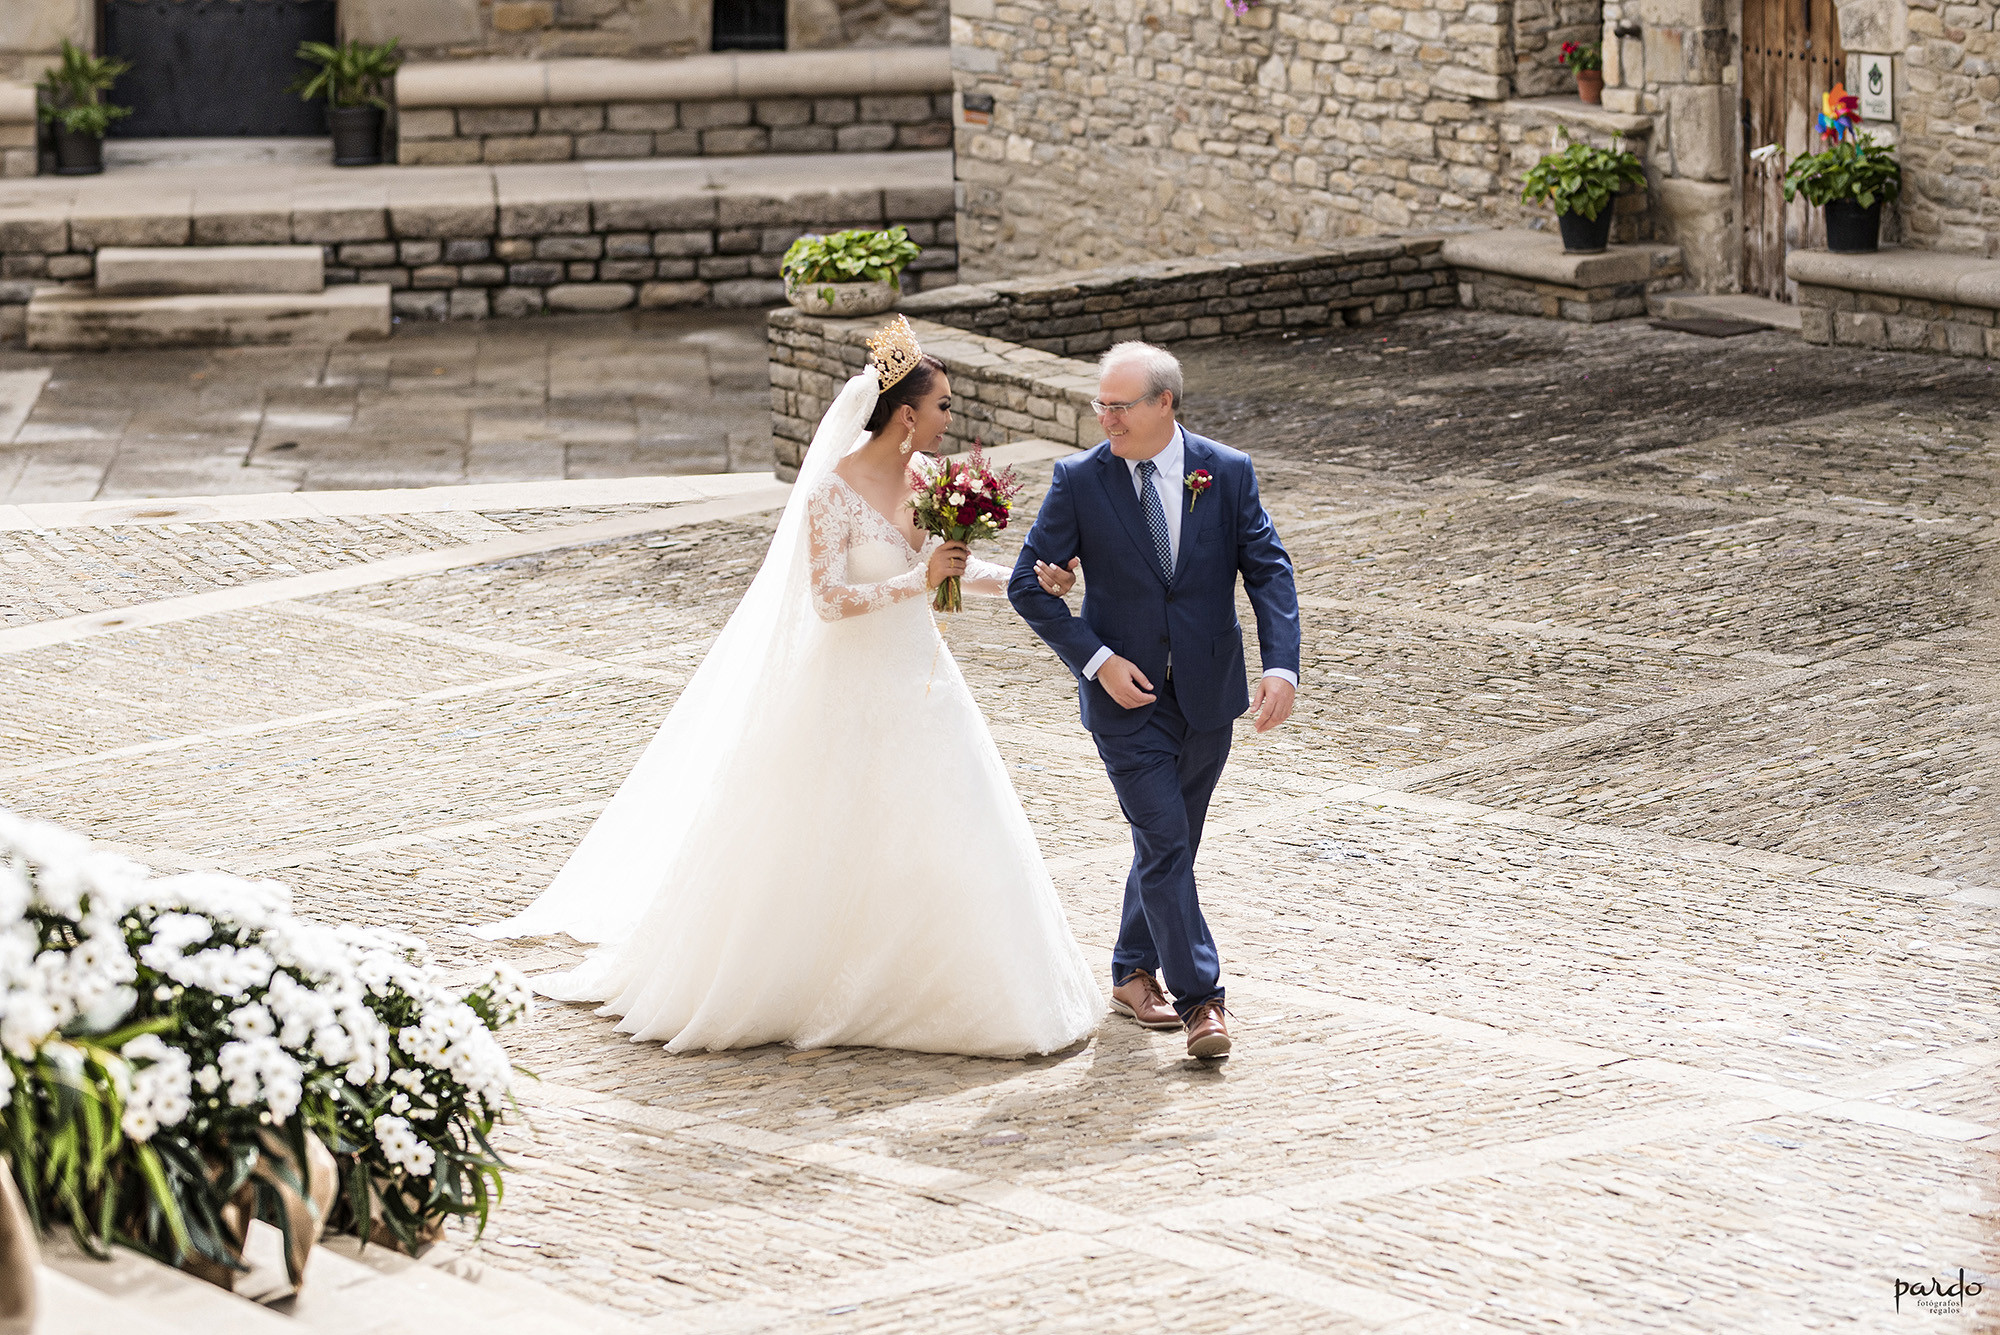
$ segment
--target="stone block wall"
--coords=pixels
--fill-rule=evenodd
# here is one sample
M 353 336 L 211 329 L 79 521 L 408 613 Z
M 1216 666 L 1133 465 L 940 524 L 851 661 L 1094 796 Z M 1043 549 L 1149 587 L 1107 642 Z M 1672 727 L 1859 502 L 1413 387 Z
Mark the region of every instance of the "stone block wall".
M 803 232 L 902 224 L 925 249 L 904 274 L 905 291 L 955 282 L 956 255 L 952 192 L 944 186 L 795 196 L 721 195 L 561 200 L 478 208 L 459 206 L 331 209 L 268 214 L 72 216 L 13 216 L 0 221 L 0 336 L 16 333 L 36 286 L 89 282 L 100 246 L 311 243 L 325 248 L 328 283 L 387 283 L 396 315 L 408 319 L 455 319 L 684 306 L 760 306 L 784 300 L 778 266 L 785 248 Z
M 1797 288 L 1802 335 L 1808 342 L 1939 353 L 1955 356 L 2000 359 L 2000 312 L 1988 306 L 1939 302 L 1906 296 L 1849 290 L 1801 283 Z
M 1603 29 L 1601 0 L 1513 0 L 1515 66 L 1514 89 L 1516 97 L 1533 97 L 1574 92 L 1575 73 L 1557 62 L 1565 41 L 1583 45 L 1599 41 Z
M 1320 244 L 1337 237 L 1488 223 L 1500 186 L 1501 156 L 1492 105 L 1512 95 L 1514 0 L 1411 0 L 1360 7 L 1341 0 L 1291 0 L 1234 14 L 1224 4 L 1137 0 L 1109 9 L 1098 0 L 1061 0 L 1030 6 L 991 0 L 954 0 L 952 36 L 960 92 L 994 98 L 990 124 L 961 123 L 957 141 L 965 273 L 975 279 L 1270 245 Z
M 545 105 L 409 108 L 398 117 L 398 162 L 407 165 L 531 162 L 778 153 L 856 152 L 950 148 L 952 141 L 952 94 L 907 94 Z
M 1841 5 L 1842 27 L 1848 50 L 1894 53 L 1899 114 L 1895 137 L 1904 169 L 1904 192 L 1896 209 L 1907 243 L 1924 248 L 2000 257 L 2000 0 L 1907 0 L 1852 0 Z
M 1140 339 L 1158 343 L 1263 330 L 1360 323 L 1425 307 L 1456 305 L 1457 297 L 1437 237 L 1350 239 L 1311 252 L 1252 252 L 938 289 L 903 303 L 909 314 L 1043 351 L 1070 356 L 1094 354 L 1121 340 Z
M 1265 252 L 1114 268 L 1051 278 L 946 288 L 904 301 L 903 308 L 926 351 L 944 360 L 952 389 L 954 422 L 949 438 L 952 453 L 982 439 L 990 445 L 1031 437 L 1084 446 L 1102 438 L 1089 404 L 1097 386 L 1094 361 L 1080 360 L 1128 337 L 1163 343 L 1234 333 L 1367 322 L 1421 309 L 1457 305 L 1458 289 L 1437 237 L 1348 240 L 1321 252 L 1277 254 Z M 865 365 L 866 341 L 887 317 L 835 321 L 784 308 L 768 315 L 774 434 L 781 477 L 793 475 L 819 419 L 845 382 Z
M 1099 438 L 1088 404 L 1097 388 L 1094 365 L 920 319 L 910 321 L 923 348 L 944 362 L 951 384 L 954 421 L 947 438 L 946 452 L 957 453 L 982 440 L 989 445 L 1027 437 L 1083 446 Z M 773 432 L 779 476 L 792 479 L 822 415 L 848 380 L 866 365 L 866 340 L 879 329 L 885 317 L 851 320 L 825 319 L 787 308 L 771 311 L 768 327 Z

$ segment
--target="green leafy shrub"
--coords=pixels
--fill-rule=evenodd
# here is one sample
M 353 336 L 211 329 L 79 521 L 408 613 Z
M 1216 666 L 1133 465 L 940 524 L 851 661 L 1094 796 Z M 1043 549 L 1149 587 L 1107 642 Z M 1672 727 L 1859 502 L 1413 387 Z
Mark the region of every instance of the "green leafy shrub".
M 809 285 L 880 281 L 899 287 L 899 271 L 922 252 L 920 247 L 909 239 L 906 229 L 900 225 L 881 231 L 858 229 L 823 235 L 803 235 L 789 247 L 781 264 L 781 274 L 789 290 Z
M 351 40 L 338 46 L 312 41 L 301 43 L 296 56 L 318 68 L 294 81 L 290 88 L 306 101 L 325 99 L 334 109 L 370 106 L 387 109 L 387 85 L 401 65 L 399 42 L 394 39 L 378 46 Z
M 1523 202 L 1549 202 L 1558 215 L 1574 215 L 1594 221 L 1615 195 L 1630 186 L 1644 186 L 1646 179 L 1642 164 L 1635 154 L 1619 149 L 1602 149 L 1574 140 L 1560 153 L 1545 154 L 1524 177 Z M 1560 133 L 1568 137 L 1567 127 L 1559 127 Z
M 1880 200 L 1894 200 L 1900 192 L 1900 168 L 1893 149 L 1864 133 L 1852 140 L 1835 143 L 1820 153 L 1804 155 L 1792 161 L 1781 183 L 1787 202 L 1802 193 L 1813 206 L 1823 206 L 1830 201 L 1850 200 L 1866 209 Z

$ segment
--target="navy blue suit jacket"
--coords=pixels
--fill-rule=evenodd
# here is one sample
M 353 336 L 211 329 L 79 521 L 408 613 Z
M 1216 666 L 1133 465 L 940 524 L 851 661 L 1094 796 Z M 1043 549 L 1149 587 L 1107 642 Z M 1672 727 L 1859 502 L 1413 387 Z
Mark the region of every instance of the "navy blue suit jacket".
M 1263 668 L 1299 671 L 1301 635 L 1292 565 L 1260 500 L 1254 469 L 1248 455 L 1184 430 L 1184 476 L 1206 469 L 1213 484 L 1182 517 L 1179 550 L 1171 586 L 1160 571 L 1129 466 L 1104 443 L 1056 462 L 1053 482 L 1008 584 L 1011 603 L 1078 678 L 1082 723 L 1093 733 L 1123 736 L 1140 728 L 1155 706 L 1126 710 L 1082 671 L 1102 646 L 1135 663 L 1158 692 L 1171 656 L 1175 697 L 1189 725 L 1201 731 L 1224 727 L 1249 707 L 1245 660 L 1235 594 L 1239 573 L 1256 616 Z M 1080 556 L 1087 582 L 1080 616 L 1042 589 L 1033 569 L 1038 558 L 1061 566 Z

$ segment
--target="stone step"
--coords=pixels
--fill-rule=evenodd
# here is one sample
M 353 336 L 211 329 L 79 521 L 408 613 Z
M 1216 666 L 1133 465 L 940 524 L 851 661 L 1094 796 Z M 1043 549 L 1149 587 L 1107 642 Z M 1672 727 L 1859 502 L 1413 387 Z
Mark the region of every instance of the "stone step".
M 103 1293 L 45 1264 L 37 1269 L 38 1310 L 33 1335 L 156 1335 L 199 1335 L 132 1302 Z
M 1796 333 L 1801 329 L 1801 317 L 1797 306 L 1750 294 L 1661 293 L 1649 299 L 1650 313 L 1658 317 L 1681 319 L 1709 317 L 1742 320 Z
M 386 285 L 338 285 L 317 293 L 273 294 L 216 294 L 139 297 L 102 297 L 83 289 L 42 288 L 29 301 L 25 341 L 30 348 L 57 351 L 263 344 L 316 345 L 388 338 L 392 330 L 390 288 Z
M 314 294 L 324 289 L 324 251 L 315 245 L 236 245 L 232 246 L 143 247 L 101 247 L 96 253 L 95 284 L 99 296 L 149 296 L 195 294 Z
M 123 1247 L 112 1247 L 109 1259 L 100 1260 L 82 1252 L 68 1236 L 44 1239 L 43 1271 L 65 1279 L 130 1312 L 141 1312 L 164 1328 L 190 1335 L 282 1335 L 291 1328 L 284 1318 L 245 1298 Z M 96 1323 L 78 1329 L 95 1332 L 128 1331 L 131 1327 Z M 52 1332 L 59 1329 L 45 1320 L 37 1332 Z
M 37 1335 L 301 1335 L 442 1335 L 475 1330 L 481 1335 L 639 1335 L 639 1327 L 619 1315 L 512 1274 L 486 1267 L 454 1244 L 440 1243 L 419 1260 L 380 1246 L 361 1247 L 354 1237 L 329 1237 L 313 1250 L 300 1293 L 282 1294 L 282 1241 L 274 1228 L 255 1222 L 244 1256 L 251 1268 L 232 1293 L 121 1247 L 105 1262 L 85 1255 L 67 1238 L 51 1239 L 44 1257 L 42 1294 L 48 1313 L 37 1326 Z M 242 1294 L 268 1295 L 255 1302 Z

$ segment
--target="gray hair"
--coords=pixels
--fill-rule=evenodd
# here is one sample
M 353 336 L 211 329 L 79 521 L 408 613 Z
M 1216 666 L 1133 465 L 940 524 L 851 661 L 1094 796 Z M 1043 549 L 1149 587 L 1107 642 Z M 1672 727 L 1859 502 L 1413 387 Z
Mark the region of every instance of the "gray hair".
M 1176 357 L 1164 349 L 1141 341 L 1128 341 L 1115 344 L 1104 353 L 1099 364 L 1100 375 L 1117 367 L 1128 365 L 1138 365 L 1145 374 L 1146 392 L 1142 397 L 1151 398 L 1165 391 L 1171 393 L 1174 409 L 1179 410 L 1183 401 L 1183 371 Z

